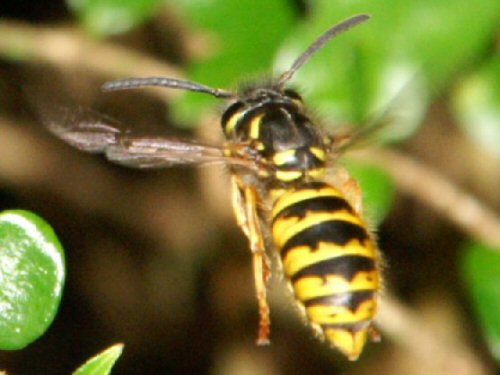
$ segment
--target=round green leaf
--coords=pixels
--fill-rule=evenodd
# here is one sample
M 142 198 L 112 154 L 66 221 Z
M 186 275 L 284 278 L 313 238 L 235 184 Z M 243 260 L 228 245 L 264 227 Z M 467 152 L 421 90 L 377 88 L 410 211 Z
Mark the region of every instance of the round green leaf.
M 32 213 L 20 210 L 3 211 L 0 216 L 0 349 L 9 350 L 21 349 L 40 337 L 47 329 L 55 317 L 60 301 L 65 278 L 64 252 L 53 230 L 43 219 Z
M 470 243 L 465 247 L 461 265 L 462 274 L 470 293 L 472 302 L 472 306 L 477 315 L 485 337 L 492 354 L 500 365 L 500 260 L 500 253 L 499 249 L 493 249 L 478 243 Z
M 110 373 L 112 368 L 116 361 L 120 356 L 123 350 L 123 344 L 116 344 L 111 347 L 103 351 L 91 358 L 76 370 L 72 375 L 106 375 Z

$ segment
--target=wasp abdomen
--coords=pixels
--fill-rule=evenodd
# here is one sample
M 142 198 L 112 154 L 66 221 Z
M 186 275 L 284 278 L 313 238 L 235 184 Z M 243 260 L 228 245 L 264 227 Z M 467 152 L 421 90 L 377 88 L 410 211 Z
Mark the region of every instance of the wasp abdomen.
M 377 307 L 379 280 L 376 246 L 363 221 L 339 191 L 329 184 L 318 182 L 311 182 L 289 190 L 278 198 L 273 205 L 272 218 L 272 227 L 274 242 L 280 252 L 284 270 L 290 282 L 297 300 L 303 305 L 308 320 L 329 343 L 343 352 L 352 360 L 358 357 L 367 339 Z

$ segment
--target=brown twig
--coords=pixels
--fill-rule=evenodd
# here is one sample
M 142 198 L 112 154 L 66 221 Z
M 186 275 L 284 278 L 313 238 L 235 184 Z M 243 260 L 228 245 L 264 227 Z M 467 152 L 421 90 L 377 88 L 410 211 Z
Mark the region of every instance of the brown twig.
M 388 295 L 384 295 L 380 308 L 378 323 L 383 332 L 401 347 L 407 350 L 416 360 L 422 364 L 422 370 L 427 369 L 435 374 L 474 375 L 490 374 L 492 370 L 487 368 L 467 345 L 459 340 L 454 340 L 449 337 L 440 335 L 428 322 L 416 313 Z
M 165 76 L 175 78 L 182 78 L 180 71 L 174 67 L 150 56 L 109 42 L 101 41 L 88 37 L 76 28 L 72 27 L 61 27 L 55 28 L 31 26 L 17 22 L 2 20 L 0 24 L 0 56 L 11 60 L 22 61 L 38 61 L 50 64 L 63 69 L 86 69 L 96 73 L 111 77 L 112 79 L 133 76 Z M 162 96 L 175 95 L 175 90 L 162 90 Z
M 379 149 L 362 152 L 358 154 L 363 159 L 381 166 L 390 173 L 398 188 L 403 192 L 412 196 L 431 207 L 461 228 L 474 238 L 500 251 L 500 217 L 493 211 L 473 196 L 465 192 L 442 175 L 428 166 L 398 151 L 386 149 Z

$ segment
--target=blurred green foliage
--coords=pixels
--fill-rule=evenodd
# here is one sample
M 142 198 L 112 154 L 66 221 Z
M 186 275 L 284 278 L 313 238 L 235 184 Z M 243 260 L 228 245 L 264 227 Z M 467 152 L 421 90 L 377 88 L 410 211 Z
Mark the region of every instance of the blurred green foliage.
M 497 53 L 494 57 L 490 59 L 462 81 L 458 83 L 453 97 L 454 111 L 460 125 L 469 137 L 490 153 L 500 159 L 500 149 L 499 145 L 500 137 L 500 54 Z
M 65 277 L 64 252 L 52 228 L 41 218 L 30 212 L 18 210 L 5 211 L 0 214 L 0 285 L 2 285 L 0 292 L 0 349 L 7 350 L 14 350 L 23 348 L 38 338 L 48 329 L 54 318 L 60 303 Z
M 92 34 L 98 36 L 106 36 L 130 31 L 134 27 L 139 25 L 154 15 L 155 11 L 159 9 L 163 1 L 159 0 L 67 0 L 68 6 L 75 14 L 84 28 Z
M 291 56 L 296 56 L 323 30 L 334 22 L 356 13 L 363 12 L 371 14 L 373 18 L 367 23 L 339 37 L 321 51 L 297 75 L 295 82 L 305 88 L 313 107 L 320 110 L 330 122 L 341 121 L 359 123 L 387 109 L 405 113 L 413 112 L 412 117 L 404 116 L 405 122 L 400 121 L 400 116 L 396 114 L 395 128 L 409 127 L 402 138 L 410 136 L 417 128 L 426 110 L 427 93 L 441 90 L 446 83 L 485 49 L 498 25 L 500 10 L 500 4 L 486 0 L 472 3 L 464 0 L 450 1 L 364 1 L 350 2 L 318 0 L 313 3 L 310 17 L 294 31 L 279 56 L 278 63 L 280 70 L 287 69 Z M 404 102 L 394 103 L 402 95 L 412 98 Z
M 462 274 L 469 290 L 472 302 L 472 306 L 477 316 L 480 323 L 490 351 L 500 365 L 500 260 L 500 254 L 497 249 L 493 249 L 480 243 L 474 242 L 466 245 L 464 249 L 464 255 L 462 259 Z
M 224 0 L 218 0 L 207 2 L 195 2 L 187 0 L 180 0 L 172 4 L 181 18 L 188 23 L 193 33 L 203 35 L 204 41 L 204 48 L 199 54 L 203 56 L 198 60 L 189 62 L 186 68 L 186 74 L 191 80 L 217 87 L 228 87 L 245 79 L 267 73 L 275 55 L 277 46 L 279 46 L 290 32 L 297 20 L 289 1 L 285 0 L 268 1 L 264 0 L 242 0 L 237 2 Z M 188 93 L 171 104 L 173 115 L 181 125 L 195 124 L 197 119 L 216 103 L 213 97 Z
M 384 218 L 389 212 L 393 204 L 395 193 L 395 187 L 388 173 L 379 167 L 365 164 L 349 160 L 346 164 L 347 169 L 352 177 L 356 179 L 360 185 L 362 191 L 364 212 L 367 217 L 370 224 L 375 225 L 380 225 Z
M 76 370 L 72 375 L 106 375 L 110 374 L 112 368 L 117 360 L 121 356 L 123 349 L 123 344 L 115 344 L 109 348 L 99 353 L 91 358 Z

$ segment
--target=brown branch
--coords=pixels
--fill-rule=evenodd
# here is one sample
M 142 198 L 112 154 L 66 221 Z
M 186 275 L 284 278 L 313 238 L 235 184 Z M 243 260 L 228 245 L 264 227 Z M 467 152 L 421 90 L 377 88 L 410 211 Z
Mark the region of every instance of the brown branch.
M 438 332 L 429 322 L 414 311 L 409 309 L 388 295 L 384 295 L 380 308 L 378 324 L 385 334 L 401 347 L 405 349 L 417 361 L 421 363 L 422 370 L 428 369 L 430 373 L 437 374 L 471 375 L 492 374 L 493 370 L 485 366 L 471 348 L 464 342 Z
M 465 192 L 442 175 L 428 166 L 398 151 L 386 149 L 376 149 L 357 154 L 363 159 L 381 166 L 391 175 L 399 189 L 431 207 L 461 228 L 474 238 L 500 251 L 500 217 L 493 211 L 473 196 Z
M 176 78 L 182 78 L 180 71 L 173 66 L 157 60 L 148 55 L 111 43 L 90 38 L 76 28 L 72 27 L 61 27 L 55 28 L 31 26 L 17 22 L 2 20 L 0 24 L 0 55 L 10 60 L 21 61 L 38 61 L 50 64 L 63 69 L 86 69 L 112 78 L 110 79 L 134 76 L 164 76 Z M 162 90 L 163 97 L 175 94 L 175 90 Z

